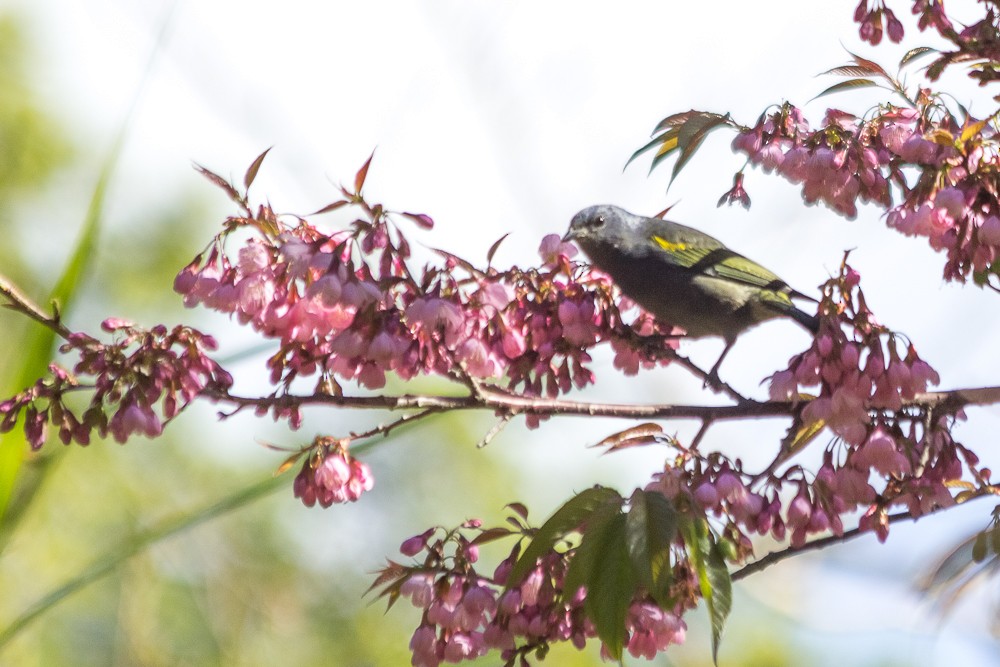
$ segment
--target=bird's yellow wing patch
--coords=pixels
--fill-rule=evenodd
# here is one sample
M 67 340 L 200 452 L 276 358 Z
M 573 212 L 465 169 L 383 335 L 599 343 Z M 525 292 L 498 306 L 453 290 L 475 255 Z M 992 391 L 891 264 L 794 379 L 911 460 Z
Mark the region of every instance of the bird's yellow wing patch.
M 678 265 L 685 268 L 690 268 L 694 266 L 704 259 L 713 250 L 710 248 L 695 246 L 681 241 L 677 242 L 673 242 L 654 234 L 650 239 L 665 253 L 662 258 L 670 263 Z

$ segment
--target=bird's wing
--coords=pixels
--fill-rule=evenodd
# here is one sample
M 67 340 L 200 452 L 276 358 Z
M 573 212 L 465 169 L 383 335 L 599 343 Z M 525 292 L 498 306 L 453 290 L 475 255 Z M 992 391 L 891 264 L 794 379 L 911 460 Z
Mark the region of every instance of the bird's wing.
M 710 247 L 688 243 L 682 240 L 671 241 L 654 233 L 652 240 L 660 251 L 659 257 L 671 264 L 701 274 L 715 276 L 750 286 L 777 291 L 788 290 L 788 285 L 776 275 L 758 264 L 723 246 Z

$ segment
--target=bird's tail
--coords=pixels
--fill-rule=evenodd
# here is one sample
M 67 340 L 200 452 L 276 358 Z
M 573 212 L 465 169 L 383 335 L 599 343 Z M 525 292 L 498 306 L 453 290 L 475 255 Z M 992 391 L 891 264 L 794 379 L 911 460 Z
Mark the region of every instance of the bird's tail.
M 791 318 L 813 334 L 818 333 L 819 325 L 818 317 L 807 313 L 797 308 L 792 302 L 792 298 L 802 298 L 817 303 L 815 299 L 791 289 L 791 294 L 781 291 L 770 291 L 764 290 L 760 295 L 763 304 L 783 315 Z
M 811 315 L 793 306 L 786 311 L 786 314 L 809 331 L 815 335 L 819 329 L 819 318 L 815 315 Z

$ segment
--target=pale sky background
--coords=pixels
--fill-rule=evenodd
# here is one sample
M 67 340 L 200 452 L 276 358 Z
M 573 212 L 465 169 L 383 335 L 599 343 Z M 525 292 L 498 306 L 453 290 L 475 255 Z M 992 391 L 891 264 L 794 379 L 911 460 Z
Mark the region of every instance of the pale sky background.
M 766 106 L 786 99 L 803 107 L 816 124 L 829 104 L 862 112 L 881 97 L 861 92 L 806 102 L 837 80 L 814 75 L 847 61 L 847 49 L 889 64 L 924 38 L 879 51 L 860 43 L 851 20 L 855 2 L 545 2 L 468 0 L 332 2 L 135 2 L 92 0 L 85 3 L 0 0 L 26 17 L 39 68 L 35 88 L 93 154 L 94 175 L 145 73 L 157 34 L 167 25 L 166 41 L 143 91 L 108 208 L 110 223 L 133 231 L 141 244 L 143 212 L 169 209 L 179 192 L 200 189 L 217 199 L 216 217 L 204 220 L 204 236 L 190 239 L 193 257 L 232 210 L 190 167 L 193 161 L 237 179 L 260 151 L 274 145 L 252 192 L 281 211 L 308 213 L 336 198 L 334 183 L 346 182 L 377 146 L 365 193 L 393 209 L 427 212 L 438 227 L 411 237 L 479 261 L 495 238 L 512 231 L 495 262 L 532 264 L 542 235 L 564 231 L 572 214 L 587 205 L 610 202 L 649 215 L 673 203 L 672 219 L 697 226 L 772 269 L 803 292 L 823 282 L 849 247 L 871 305 L 882 321 L 908 334 L 942 377 L 942 389 L 997 383 L 994 336 L 1000 322 L 997 295 L 941 282 L 941 259 L 919 241 L 886 230 L 876 211 L 863 210 L 857 221 L 845 221 L 823 207 L 804 208 L 795 187 L 757 172 L 747 172 L 752 210 L 714 206 L 743 161 L 728 150 L 732 134 L 716 133 L 665 195 L 670 165 L 647 177 L 648 158 L 621 169 L 662 116 L 691 108 L 731 113 L 750 124 Z M 1000 665 L 989 631 L 993 585 L 942 622 L 910 585 L 953 542 L 986 524 L 990 506 L 980 505 L 894 529 L 885 547 L 868 537 L 821 557 L 799 557 L 739 586 L 756 603 L 784 608 L 806 628 L 808 640 L 843 665 L 878 643 L 891 643 L 904 665 Z M 649 478 L 663 452 L 628 452 L 615 461 L 600 459 L 603 478 L 593 478 L 596 453 L 581 447 L 623 423 L 565 420 L 496 444 L 527 460 L 524 484 L 549 492 L 552 506 L 534 509 L 540 517 L 575 490 L 600 480 L 627 489 Z M 764 395 L 758 383 L 808 344 L 804 334 L 790 323 L 772 323 L 743 337 L 723 367 L 723 378 L 755 397 Z M 607 369 L 590 397 L 644 402 L 717 400 L 675 369 L 620 381 Z M 776 425 L 715 429 L 709 442 L 752 460 L 756 450 L 772 451 Z M 92 181 L 64 183 L 68 196 L 37 204 L 36 218 L 79 219 Z M 975 448 L 987 447 L 1000 422 L 994 411 L 973 411 L 958 437 Z M 698 341 L 681 348 L 708 367 L 721 349 L 719 341 Z M 581 458 L 580 470 L 552 480 L 546 465 Z M 738 599 L 731 623 L 753 624 L 751 605 Z M 49 243 L 38 262 L 61 261 Z

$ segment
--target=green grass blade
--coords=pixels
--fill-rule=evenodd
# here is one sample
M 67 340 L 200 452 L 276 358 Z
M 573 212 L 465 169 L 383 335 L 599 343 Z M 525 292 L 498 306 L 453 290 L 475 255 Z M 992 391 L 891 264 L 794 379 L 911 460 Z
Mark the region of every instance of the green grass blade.
M 89 203 L 80 236 L 73 253 L 50 295 L 50 302 L 57 304 L 60 313 L 65 312 L 73 302 L 84 274 L 92 259 L 103 217 L 104 205 L 109 184 L 114 174 L 142 92 L 151 75 L 152 68 L 164 45 L 175 7 L 179 3 L 174 2 L 163 21 L 161 29 L 144 73 L 102 168 Z M 44 473 L 24 477 L 20 474 L 29 451 L 22 434 L 16 428 L 0 436 L 0 551 L 2 551 L 44 479 Z M 9 382 L 0 380 L 0 386 L 6 387 L 4 394 L 14 394 L 29 386 L 45 374 L 53 356 L 54 334 L 50 329 L 28 329 L 21 341 L 11 342 L 11 349 L 20 350 L 24 363 L 10 375 Z M 46 465 L 39 469 L 43 471 L 52 466 Z
M 278 490 L 289 487 L 289 476 L 280 476 L 266 479 L 239 490 L 231 495 L 195 512 L 176 518 L 163 521 L 160 525 L 141 533 L 119 548 L 106 554 L 72 579 L 39 599 L 0 632 L 0 648 L 2 648 L 33 622 L 61 601 L 77 591 L 109 574 L 128 559 L 161 541 L 200 524 L 243 507 Z

